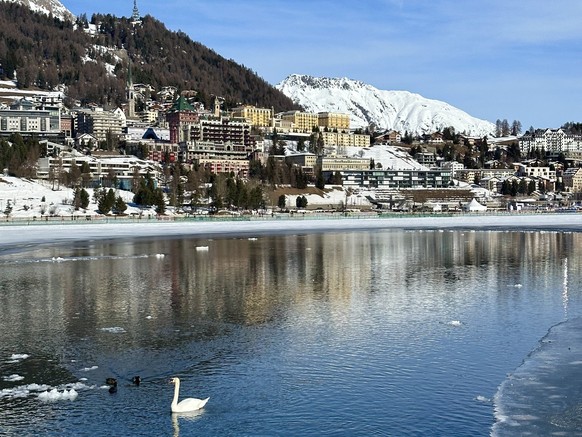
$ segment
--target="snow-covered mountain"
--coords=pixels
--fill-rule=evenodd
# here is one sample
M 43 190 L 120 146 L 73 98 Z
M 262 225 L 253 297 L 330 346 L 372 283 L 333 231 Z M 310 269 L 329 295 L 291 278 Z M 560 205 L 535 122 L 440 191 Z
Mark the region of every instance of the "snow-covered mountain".
M 0 0 L 4 2 L 17 3 L 27 7 L 33 11 L 48 15 L 52 13 L 53 16 L 63 21 L 67 19 L 73 21 L 75 18 L 74 14 L 67 9 L 59 0 Z
M 380 90 L 368 84 L 346 78 L 326 78 L 295 74 L 288 77 L 275 87 L 307 111 L 312 112 L 337 112 L 351 114 L 352 127 L 366 127 L 372 124 L 381 129 L 388 129 L 419 134 L 430 133 L 452 126 L 456 132 L 474 136 L 484 136 L 495 132 L 495 125 L 488 121 L 478 119 L 444 102 L 425 98 L 420 95 L 404 91 L 394 91 Z

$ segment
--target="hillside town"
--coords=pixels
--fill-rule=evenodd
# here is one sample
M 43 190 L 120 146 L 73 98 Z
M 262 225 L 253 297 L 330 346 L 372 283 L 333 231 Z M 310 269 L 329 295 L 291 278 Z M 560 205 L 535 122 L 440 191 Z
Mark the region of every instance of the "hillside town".
M 0 135 L 9 146 L 14 135 L 37 140 L 42 148 L 33 171 L 27 177 L 66 184 L 66 175 L 83 167 L 85 173 L 78 183 L 86 187 L 110 186 L 113 179 L 117 188 L 131 190 L 136 177 L 152 176 L 157 185 L 164 183 L 165 169 L 180 164 L 184 169 L 202 168 L 214 175 L 225 174 L 246 180 L 254 162 L 267 166 L 269 157 L 299 170 L 313 185 L 318 176 L 324 179 L 320 189 L 326 185 L 341 186 L 345 189 L 366 191 L 371 202 L 370 209 L 409 210 L 415 204 L 430 204 L 452 210 L 476 197 L 484 206 L 495 209 L 548 208 L 570 206 L 579 200 L 578 194 L 582 189 L 582 171 L 577 165 L 582 158 L 582 136 L 570 134 L 561 129 L 538 130 L 521 136 L 476 138 L 463 135 L 452 137 L 438 131 L 404 143 L 404 133 L 393 131 L 374 133 L 351 128 L 349 114 L 328 112 L 310 113 L 297 110 L 276 113 L 274 109 L 243 105 L 227 110 L 222 109 L 220 97 L 215 97 L 215 108 L 208 109 L 188 99 L 188 93 L 178 94 L 174 86 L 156 90 L 145 84 L 134 84 L 129 80 L 125 107 L 107 108 L 95 106 L 65 108 L 62 93 L 27 93 L 0 107 Z M 467 151 L 460 160 L 454 151 L 460 144 L 468 150 L 482 150 L 498 158 L 479 163 L 467 158 Z M 504 159 L 517 145 L 519 156 L 509 165 Z M 374 159 L 374 151 L 382 151 L 381 158 Z
M 351 114 L 330 111 L 310 112 L 299 110 L 284 111 L 245 103 L 230 108 L 220 96 L 213 96 L 213 107 L 207 108 L 197 97 L 199 90 L 181 90 L 174 86 L 164 86 L 158 89 L 147 83 L 134 83 L 129 64 L 124 105 L 110 107 L 77 101 L 65 106 L 66 96 L 63 91 L 41 91 L 18 89 L 18 79 L 0 82 L 0 148 L 4 175 L 43 180 L 57 190 L 62 185 L 73 189 L 108 188 L 137 192 L 146 181 L 163 192 L 158 196 L 159 214 L 164 213 L 166 203 L 184 211 L 231 209 L 241 210 L 273 208 L 346 210 L 349 205 L 348 196 L 357 193 L 367 201 L 358 203 L 357 209 L 397 212 L 406 211 L 439 212 L 473 209 L 542 211 L 575 208 L 582 197 L 582 135 L 563 129 L 530 129 L 526 133 L 502 131 L 481 137 L 458 132 L 446 125 L 434 132 L 400 132 L 394 129 L 382 130 L 375 126 L 353 127 Z M 255 194 L 256 202 L 217 201 L 217 179 L 221 177 L 244 184 L 252 180 L 263 185 Z M 320 197 L 333 186 L 345 193 L 340 200 L 304 201 L 300 191 L 309 188 L 319 190 Z M 26 142 L 38 145 L 37 152 L 16 160 L 15 148 Z M 141 25 L 139 13 L 134 2 L 133 26 Z M 193 171 L 206 176 L 194 178 L 187 176 Z

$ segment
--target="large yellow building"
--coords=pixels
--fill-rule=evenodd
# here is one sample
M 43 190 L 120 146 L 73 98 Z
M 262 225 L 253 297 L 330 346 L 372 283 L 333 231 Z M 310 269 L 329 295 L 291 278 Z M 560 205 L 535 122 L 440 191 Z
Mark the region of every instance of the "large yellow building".
M 348 114 L 327 112 L 319 112 L 318 115 L 318 125 L 321 127 L 326 127 L 329 129 L 335 129 L 344 131 L 348 131 L 350 128 L 350 118 Z
M 314 113 L 309 113 L 298 111 L 289 111 L 281 114 L 281 119 L 288 122 L 292 123 L 291 130 L 294 132 L 311 132 L 314 128 L 318 127 L 318 115 Z
M 252 126 L 259 127 L 267 127 L 271 126 L 273 117 L 273 110 L 266 108 L 259 108 L 249 105 L 245 105 L 240 107 L 233 109 L 232 113 L 233 117 L 238 117 L 245 118 Z
M 334 132 L 321 132 L 322 137 L 324 142 L 324 146 L 340 146 L 345 147 L 349 146 L 362 147 L 370 147 L 370 136 L 363 134 L 342 133 Z

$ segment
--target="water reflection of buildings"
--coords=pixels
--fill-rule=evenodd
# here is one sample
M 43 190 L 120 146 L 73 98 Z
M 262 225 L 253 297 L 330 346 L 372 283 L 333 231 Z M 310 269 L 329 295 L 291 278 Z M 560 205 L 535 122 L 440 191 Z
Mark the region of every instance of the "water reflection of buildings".
M 129 323 L 140 323 L 145 315 L 151 315 L 153 319 L 184 318 L 246 324 L 260 324 L 270 321 L 292 306 L 312 305 L 314 301 L 325 300 L 337 306 L 350 305 L 355 295 L 366 293 L 371 289 L 403 287 L 413 291 L 429 286 L 463 292 L 457 284 L 479 280 L 492 289 L 502 289 L 514 283 L 499 283 L 513 277 L 516 285 L 525 277 L 534 277 L 543 283 L 556 266 L 555 260 L 564 258 L 576 245 L 580 235 L 534 232 L 446 232 L 374 232 L 277 236 L 264 236 L 257 239 L 237 238 L 207 240 L 179 239 L 100 247 L 103 254 L 111 253 L 120 259 L 90 262 L 64 275 L 67 290 L 77 290 L 73 295 L 91 308 L 86 317 L 94 317 L 95 327 L 110 323 L 112 312 Z M 66 307 L 78 312 L 84 310 L 71 298 Z M 197 251 L 195 246 L 208 245 L 209 251 Z M 159 259 L 153 255 L 164 252 L 166 257 Z M 88 267 L 89 273 L 81 272 Z
M 160 330 L 174 328 L 175 323 L 221 322 L 246 325 L 256 325 L 283 319 L 290 314 L 309 314 L 314 305 L 325 304 L 332 309 L 350 309 L 372 294 L 381 292 L 381 305 L 408 305 L 413 312 L 419 303 L 427 306 L 446 305 L 461 295 L 474 297 L 468 286 L 477 285 L 508 295 L 508 286 L 519 284 L 526 278 L 537 286 L 560 290 L 567 312 L 569 277 L 579 277 L 580 263 L 573 261 L 579 259 L 580 234 L 544 232 L 378 232 L 269 236 L 205 240 L 179 239 L 130 242 L 126 244 L 98 242 L 73 250 L 70 255 L 77 261 L 40 264 L 31 269 L 19 286 L 30 290 L 26 294 L 4 293 L 1 327 L 24 336 L 35 330 L 50 329 L 55 332 L 66 331 L 71 338 L 92 337 L 99 328 L 121 326 L 129 333 L 123 341 L 137 344 L 151 341 Z M 555 277 L 563 277 L 563 284 L 548 283 Z M 443 290 L 444 296 L 430 294 L 431 289 Z M 208 251 L 197 251 L 195 246 L 208 245 Z M 21 319 L 21 311 L 26 311 L 27 317 Z M 54 256 L 62 254 L 55 248 Z
M 346 234 L 333 239 L 320 234 L 300 236 L 276 237 L 264 237 L 256 239 L 219 239 L 204 243 L 197 243 L 192 240 L 179 240 L 172 242 L 172 299 L 174 310 L 180 312 L 195 310 L 202 317 L 246 324 L 260 324 L 271 320 L 287 307 L 311 299 L 326 299 L 332 302 L 350 300 L 353 290 L 370 283 L 370 255 L 353 234 Z M 195 244 L 209 244 L 209 252 L 196 252 Z

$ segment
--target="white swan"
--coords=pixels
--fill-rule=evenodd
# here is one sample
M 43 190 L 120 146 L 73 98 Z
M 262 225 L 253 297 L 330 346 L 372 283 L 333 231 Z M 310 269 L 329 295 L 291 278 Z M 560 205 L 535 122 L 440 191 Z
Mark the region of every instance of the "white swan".
M 171 411 L 174 413 L 188 412 L 198 410 L 204 407 L 208 401 L 209 397 L 205 399 L 189 398 L 183 399 L 182 401 L 178 402 L 180 383 L 179 378 L 175 377 L 169 381 L 175 385 L 174 395 L 173 400 L 171 404 Z

